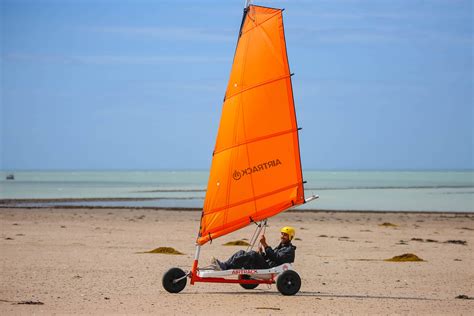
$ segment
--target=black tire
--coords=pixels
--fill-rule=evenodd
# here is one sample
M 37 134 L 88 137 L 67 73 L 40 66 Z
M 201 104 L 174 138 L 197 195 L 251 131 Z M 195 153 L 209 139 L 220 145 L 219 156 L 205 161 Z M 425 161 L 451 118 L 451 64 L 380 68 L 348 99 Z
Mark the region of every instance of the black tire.
M 288 271 L 285 271 L 278 277 L 277 282 L 277 288 L 280 293 L 284 295 L 293 295 L 297 293 L 300 289 L 301 285 L 301 279 L 297 272 L 290 270 L 286 270 Z
M 162 280 L 162 284 L 165 290 L 171 293 L 178 293 L 184 289 L 187 283 L 187 278 L 184 278 L 177 282 L 174 282 L 174 280 L 184 277 L 186 274 L 182 269 L 178 268 L 172 268 L 166 272 L 163 276 Z
M 255 289 L 260 284 L 245 284 L 239 283 L 239 285 L 243 288 L 248 290 Z M 239 279 L 241 279 L 248 280 L 252 278 L 248 275 L 239 275 Z

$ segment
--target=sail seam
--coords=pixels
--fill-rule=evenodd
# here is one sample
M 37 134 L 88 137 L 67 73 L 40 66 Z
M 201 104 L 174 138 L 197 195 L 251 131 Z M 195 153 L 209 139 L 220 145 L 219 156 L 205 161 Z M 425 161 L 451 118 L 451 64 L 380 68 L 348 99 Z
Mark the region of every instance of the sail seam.
M 298 131 L 298 129 L 289 129 L 291 130 L 287 130 L 280 132 L 251 139 L 247 141 L 236 144 L 220 150 L 214 152 L 213 154 L 215 155 L 220 153 L 231 149 L 237 147 L 251 143 L 257 142 L 260 141 L 283 135 L 293 133 Z
M 204 216 L 205 216 L 230 208 L 234 207 L 260 199 L 264 198 L 271 195 L 279 193 L 292 188 L 297 187 L 302 184 L 302 182 L 298 182 L 298 183 L 287 186 L 284 187 L 277 190 L 272 191 L 249 199 L 244 200 L 231 204 L 214 209 L 207 212 L 205 211 L 203 212 Z
M 262 82 L 246 88 L 240 91 L 230 95 L 227 97 L 225 97 L 224 102 L 242 93 L 255 88 L 268 84 L 284 79 L 291 77 L 291 74 L 289 74 L 277 78 Z

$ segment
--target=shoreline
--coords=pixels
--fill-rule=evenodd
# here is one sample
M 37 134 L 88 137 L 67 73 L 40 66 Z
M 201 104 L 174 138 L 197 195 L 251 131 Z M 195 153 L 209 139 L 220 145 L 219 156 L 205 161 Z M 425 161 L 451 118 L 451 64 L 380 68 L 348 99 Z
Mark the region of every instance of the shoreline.
M 93 205 L 63 205 L 59 204 L 55 205 L 53 203 L 101 202 L 125 202 L 162 200 L 166 200 L 169 198 L 47 198 L 43 199 L 0 199 L 0 209 L 12 208 L 37 209 L 43 209 L 47 208 L 58 209 L 69 209 L 73 208 L 84 209 L 110 209 L 159 210 L 182 211 L 202 211 L 202 209 L 194 207 L 178 207 L 142 206 L 127 206 L 113 205 L 109 206 Z M 474 215 L 474 211 L 454 211 L 444 210 L 440 211 L 428 210 L 379 210 L 339 209 L 302 209 L 294 208 L 283 212 L 302 213 L 329 213 L 333 212 L 340 213 L 383 214 L 387 213 L 402 214 L 441 214 Z M 26 204 L 39 204 L 44 203 L 47 205 L 23 205 Z

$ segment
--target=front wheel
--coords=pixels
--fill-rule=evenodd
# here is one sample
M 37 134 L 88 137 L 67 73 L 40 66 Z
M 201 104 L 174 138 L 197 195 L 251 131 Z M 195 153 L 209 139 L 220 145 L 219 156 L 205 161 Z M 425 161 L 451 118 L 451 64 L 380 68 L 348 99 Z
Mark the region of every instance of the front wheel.
M 179 268 L 172 268 L 166 272 L 163 276 L 162 280 L 162 284 L 165 290 L 171 293 L 178 293 L 184 289 L 187 283 L 186 273 L 181 269 Z
M 300 289 L 301 285 L 301 281 L 300 277 L 295 271 L 291 270 L 286 270 L 288 271 L 285 271 L 278 277 L 277 282 L 277 288 L 280 293 L 284 295 L 293 295 L 297 293 Z
M 239 283 L 239 285 L 243 288 L 248 290 L 255 289 L 260 284 L 247 284 Z M 248 280 L 252 278 L 248 275 L 239 275 L 239 279 Z

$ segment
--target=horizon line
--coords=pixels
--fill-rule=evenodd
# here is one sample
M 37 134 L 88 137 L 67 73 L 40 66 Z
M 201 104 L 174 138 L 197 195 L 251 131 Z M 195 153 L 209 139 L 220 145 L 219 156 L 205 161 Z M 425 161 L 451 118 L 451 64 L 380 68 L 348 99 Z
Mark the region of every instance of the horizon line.
M 17 172 L 161 172 L 159 171 L 168 172 L 193 172 L 197 171 L 202 172 L 209 172 L 211 168 L 144 168 L 128 169 L 130 168 L 116 169 L 113 168 L 109 169 L 93 168 L 89 169 L 85 168 L 71 169 L 64 168 L 50 169 L 47 168 L 43 169 L 5 169 L 1 168 L 0 172 L 10 173 Z M 431 172 L 454 171 L 458 172 L 463 171 L 470 171 L 474 172 L 474 168 L 319 168 L 303 168 L 302 171 L 335 172 L 389 172 L 404 172 L 408 171 Z

